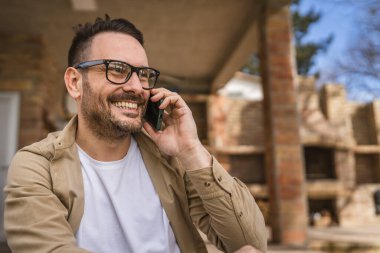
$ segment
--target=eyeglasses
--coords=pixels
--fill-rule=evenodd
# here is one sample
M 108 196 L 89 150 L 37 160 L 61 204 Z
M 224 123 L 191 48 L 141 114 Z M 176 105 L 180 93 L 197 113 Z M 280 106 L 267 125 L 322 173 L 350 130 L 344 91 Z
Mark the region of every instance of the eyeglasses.
M 106 67 L 106 76 L 107 80 L 114 84 L 119 85 L 126 83 L 130 78 L 135 71 L 142 85 L 142 88 L 148 90 L 154 88 L 160 73 L 159 71 L 152 68 L 146 67 L 135 67 L 127 63 L 122 61 L 105 59 L 100 59 L 102 60 L 98 60 L 88 61 L 82 62 L 74 66 L 74 68 L 79 69 L 85 69 L 90 67 L 104 64 Z

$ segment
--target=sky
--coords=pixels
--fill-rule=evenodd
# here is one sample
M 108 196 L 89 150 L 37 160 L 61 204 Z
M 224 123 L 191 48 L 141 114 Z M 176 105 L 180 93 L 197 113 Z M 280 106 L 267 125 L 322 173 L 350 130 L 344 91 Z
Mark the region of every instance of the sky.
M 316 59 L 316 65 L 322 68 L 330 64 L 332 60 L 342 55 L 347 44 L 346 42 L 354 35 L 355 31 L 354 27 L 357 16 L 353 7 L 347 4 L 341 4 L 327 0 L 302 0 L 301 5 L 301 11 L 307 11 L 312 8 L 321 13 L 322 15 L 318 23 L 313 24 L 310 29 L 308 36 L 305 38 L 306 40 L 317 41 L 323 38 L 327 38 L 330 34 L 334 34 L 334 39 L 327 52 Z
M 327 37 L 331 34 L 333 34 L 334 38 L 326 53 L 323 53 L 317 56 L 315 60 L 316 64 L 314 69 L 318 69 L 321 73 L 322 77 L 322 81 L 328 81 L 326 75 L 330 74 L 336 61 L 344 56 L 345 50 L 353 39 L 355 39 L 358 27 L 357 22 L 359 22 L 362 12 L 358 12 L 356 5 L 348 3 L 350 1 L 328 0 L 301 0 L 300 11 L 304 13 L 313 8 L 322 15 L 319 21 L 311 26 L 305 41 L 318 41 Z M 368 94 L 365 90 L 361 89 L 360 85 L 356 85 L 348 90 L 348 99 L 367 102 L 375 98 L 380 99 L 380 88 L 378 94 Z M 358 3 L 362 1 L 371 1 L 369 0 L 354 0 Z M 379 82 L 373 85 L 380 87 L 380 80 Z

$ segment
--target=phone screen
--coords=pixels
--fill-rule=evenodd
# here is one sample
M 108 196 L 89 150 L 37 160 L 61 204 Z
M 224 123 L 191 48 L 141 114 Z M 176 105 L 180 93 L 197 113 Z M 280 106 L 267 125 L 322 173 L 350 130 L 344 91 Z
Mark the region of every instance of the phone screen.
M 162 100 L 160 100 L 156 102 L 152 102 L 149 97 L 149 100 L 147 104 L 146 112 L 145 113 L 144 118 L 154 129 L 158 131 L 161 130 L 163 113 L 164 111 L 163 109 L 159 109 L 159 106 L 162 102 Z

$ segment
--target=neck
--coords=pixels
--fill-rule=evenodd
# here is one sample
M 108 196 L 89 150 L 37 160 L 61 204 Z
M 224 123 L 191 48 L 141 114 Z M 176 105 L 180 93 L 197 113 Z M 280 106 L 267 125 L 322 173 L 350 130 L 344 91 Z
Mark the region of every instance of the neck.
M 114 161 L 122 159 L 127 153 L 129 149 L 131 141 L 131 135 L 129 134 L 123 138 L 115 140 L 110 140 L 101 138 L 94 133 L 82 122 L 81 123 L 78 118 L 78 127 L 76 137 L 76 141 L 79 146 L 91 157 L 96 160 L 101 161 Z

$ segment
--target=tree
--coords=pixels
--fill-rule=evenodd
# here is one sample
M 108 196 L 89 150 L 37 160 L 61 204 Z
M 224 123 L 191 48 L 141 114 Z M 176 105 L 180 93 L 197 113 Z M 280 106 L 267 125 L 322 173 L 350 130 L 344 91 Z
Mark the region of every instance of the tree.
M 247 62 L 241 69 L 242 72 L 247 73 L 253 75 L 258 75 L 260 74 L 259 65 L 259 58 L 257 54 L 251 54 Z
M 338 80 L 345 83 L 352 98 L 356 100 L 370 100 L 380 97 L 380 0 L 372 0 L 357 5 L 358 14 L 362 14 L 357 22 L 357 34 L 346 49 L 343 57 L 337 61 L 336 67 Z
M 309 31 L 309 28 L 315 23 L 319 21 L 321 17 L 321 13 L 317 12 L 313 9 L 308 10 L 305 14 L 300 14 L 300 8 L 301 0 L 292 0 L 291 10 L 292 10 L 293 27 L 295 44 L 296 50 L 296 56 L 297 68 L 298 74 L 305 75 L 309 74 L 313 74 L 318 75 L 318 72 L 314 73 L 310 73 L 311 69 L 314 64 L 315 57 L 320 53 L 326 52 L 327 49 L 333 39 L 333 35 L 329 35 L 328 37 L 317 42 L 306 42 L 305 39 Z
M 320 52 L 325 52 L 332 41 L 334 36 L 330 35 L 327 38 L 317 42 L 305 42 L 305 38 L 309 31 L 309 29 L 314 23 L 319 21 L 321 17 L 321 13 L 316 12 L 314 9 L 310 9 L 306 14 L 300 14 L 300 8 L 301 0 L 292 0 L 291 11 L 292 9 L 293 28 L 294 38 L 296 50 L 296 54 L 297 70 L 298 74 L 304 75 L 313 74 L 318 76 L 318 72 L 310 73 L 312 66 L 313 68 L 315 58 Z M 259 75 L 259 59 L 257 55 L 253 53 L 250 57 L 247 63 L 242 67 L 241 71 L 255 75 Z

